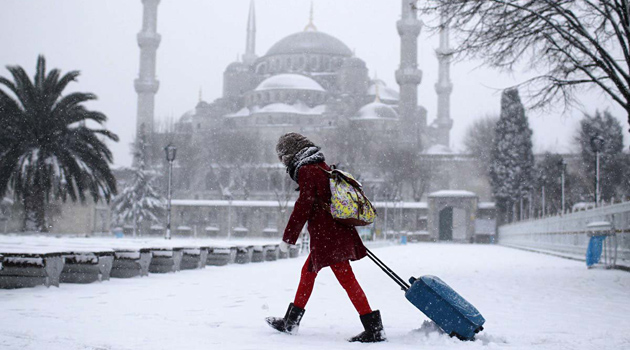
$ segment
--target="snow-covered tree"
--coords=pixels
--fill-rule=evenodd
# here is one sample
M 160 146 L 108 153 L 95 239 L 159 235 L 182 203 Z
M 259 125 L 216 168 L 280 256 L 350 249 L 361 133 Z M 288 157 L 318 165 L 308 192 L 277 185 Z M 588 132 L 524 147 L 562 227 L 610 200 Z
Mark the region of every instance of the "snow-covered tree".
M 68 84 L 76 80 L 79 74 L 76 70 L 63 75 L 57 68 L 46 72 L 46 62 L 44 56 L 39 56 L 34 77 L 32 81 L 21 66 L 11 66 L 7 67 L 14 81 L 0 76 L 0 82 L 8 91 L 0 89 L 0 161 L 0 198 L 11 191 L 24 207 L 23 231 L 48 231 L 47 210 L 51 201 L 56 200 L 66 201 L 69 196 L 72 201 L 86 202 L 86 191 L 95 202 L 102 199 L 108 202 L 117 192 L 115 179 L 109 166 L 113 155 L 103 140 L 118 141 L 118 137 L 107 129 L 89 127 L 90 123 L 101 127 L 108 118 L 100 112 L 87 110 L 84 103 L 97 98 L 91 93 L 74 92 L 62 95 Z
M 132 180 L 113 201 L 113 207 L 114 221 L 119 224 L 130 223 L 134 226 L 134 235 L 141 234 L 152 223 L 159 223 L 165 211 L 165 200 L 152 185 L 155 175 L 146 165 L 146 151 L 147 149 L 145 136 L 142 131 L 134 147 L 134 157 L 133 176 Z
M 582 161 L 582 172 L 590 186 L 588 186 L 591 197 L 594 201 L 595 185 L 595 172 L 596 156 L 591 144 L 591 139 L 598 137 L 602 140 L 602 148 L 600 152 L 600 194 L 602 200 L 609 200 L 614 196 L 618 185 L 621 181 L 624 175 L 622 167 L 623 136 L 620 122 L 607 111 L 602 112 L 596 111 L 594 115 L 585 115 L 581 122 L 579 130 L 576 136 L 576 142 L 579 144 Z
M 508 89 L 503 92 L 501 99 L 501 113 L 495 129 L 495 138 L 492 151 L 492 162 L 490 168 L 490 178 L 494 196 L 499 210 L 499 221 L 511 220 L 513 215 L 513 207 L 515 203 L 528 196 L 533 186 L 533 178 L 534 158 L 532 150 L 532 131 L 529 126 L 524 107 L 522 103 L 517 89 Z
M 468 127 L 464 139 L 464 145 L 467 153 L 474 155 L 479 160 L 479 166 L 483 169 L 484 174 L 488 175 L 492 157 L 492 149 L 494 144 L 495 130 L 498 119 L 496 116 L 485 116 L 485 117 L 475 120 L 472 125 Z

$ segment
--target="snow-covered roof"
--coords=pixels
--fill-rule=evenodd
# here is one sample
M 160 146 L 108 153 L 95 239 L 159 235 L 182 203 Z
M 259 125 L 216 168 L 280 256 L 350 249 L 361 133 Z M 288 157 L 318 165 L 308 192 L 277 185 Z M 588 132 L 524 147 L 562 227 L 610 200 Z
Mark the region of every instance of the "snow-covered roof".
M 377 79 L 372 81 L 372 82 L 368 89 L 368 96 L 376 96 L 376 85 L 378 85 L 378 92 L 380 100 L 389 101 L 399 101 L 399 92 L 392 88 L 387 87 L 386 83 L 379 79 Z
M 478 204 L 478 208 L 481 209 L 495 209 L 496 207 L 495 203 L 493 202 L 481 202 Z
M 586 225 L 587 229 L 592 230 L 609 230 L 612 226 L 610 222 L 606 221 L 594 221 L 596 222 L 591 222 Z
M 322 115 L 326 109 L 326 105 L 319 105 L 312 108 L 299 101 L 292 105 L 281 103 L 276 103 L 270 104 L 254 111 L 252 114 L 265 113 L 280 113 L 287 114 L 310 115 Z
M 273 103 L 262 107 L 254 106 L 250 108 L 245 107 L 235 113 L 226 115 L 227 118 L 247 117 L 258 114 L 286 114 L 310 116 L 319 116 L 325 113 L 326 109 L 326 105 L 318 105 L 312 108 L 300 101 L 298 101 L 293 105 L 282 103 Z
M 442 191 L 437 191 L 429 194 L 429 197 L 476 197 L 478 196 L 474 193 L 469 191 L 461 190 L 440 190 Z
M 435 144 L 428 148 L 426 152 L 424 153 L 429 154 L 437 155 L 442 154 L 453 154 L 453 151 L 447 146 L 439 144 Z
M 192 123 L 192 118 L 196 113 L 196 108 L 191 110 L 190 110 L 183 114 L 180 118 L 179 122 L 182 123 Z
M 238 111 L 238 112 L 226 115 L 226 117 L 247 117 L 251 115 L 251 112 L 249 108 L 245 107 L 244 107 Z
M 272 46 L 267 53 L 267 56 L 290 54 L 288 55 L 304 54 L 320 54 L 352 57 L 352 51 L 342 42 L 338 39 L 328 34 L 317 31 L 304 31 L 292 34 L 282 39 Z
M 392 107 L 379 101 L 375 101 L 364 106 L 360 109 L 355 117 L 349 118 L 352 120 L 399 120 L 398 114 Z
M 249 200 L 235 200 L 231 201 L 225 200 L 172 200 L 172 206 L 191 206 L 214 207 L 225 207 L 229 206 L 240 207 L 279 207 L 279 201 Z M 294 202 L 288 202 L 286 206 L 293 207 Z
M 376 208 L 399 208 L 408 209 L 427 209 L 429 205 L 425 202 L 372 202 L 373 206 Z
M 297 74 L 279 74 L 270 77 L 261 82 L 255 90 L 256 91 L 279 90 L 304 90 L 325 92 L 325 89 L 318 83 L 314 80 L 306 76 Z

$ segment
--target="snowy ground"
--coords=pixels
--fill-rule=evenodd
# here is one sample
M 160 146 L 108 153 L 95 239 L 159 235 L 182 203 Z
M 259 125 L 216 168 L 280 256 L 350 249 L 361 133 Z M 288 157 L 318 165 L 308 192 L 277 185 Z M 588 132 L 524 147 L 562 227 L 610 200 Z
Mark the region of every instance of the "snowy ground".
M 487 320 L 484 330 L 475 342 L 460 342 L 440 333 L 426 322 L 426 317 L 406 301 L 401 290 L 367 258 L 353 264 L 358 280 L 362 284 L 373 307 L 381 310 L 389 342 L 377 344 L 346 343 L 345 339 L 361 331 L 359 319 L 344 292 L 328 268 L 321 272 L 298 335 L 293 336 L 277 333 L 264 324 L 264 316 L 283 316 L 288 304 L 292 300 L 303 258 L 245 265 L 233 265 L 125 280 L 119 279 L 87 285 L 63 284 L 59 287 L 14 290 L 0 290 L 0 349 L 134 349 L 275 349 L 586 349 L 630 349 L 630 272 L 596 269 L 586 270 L 585 263 L 497 246 L 440 244 L 411 244 L 374 249 L 375 253 L 403 276 L 433 274 L 442 278 L 478 308 Z

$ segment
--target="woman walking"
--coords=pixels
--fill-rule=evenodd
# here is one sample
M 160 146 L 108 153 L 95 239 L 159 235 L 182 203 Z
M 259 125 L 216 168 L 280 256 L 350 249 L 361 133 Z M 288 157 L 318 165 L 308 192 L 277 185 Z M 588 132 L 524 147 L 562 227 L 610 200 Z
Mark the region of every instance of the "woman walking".
M 368 254 L 355 228 L 335 221 L 330 213 L 330 202 L 331 194 L 328 175 L 323 169 L 330 171 L 323 154 L 309 139 L 297 133 L 289 133 L 280 137 L 276 149 L 280 161 L 286 166 L 289 176 L 298 183 L 300 193 L 286 227 L 280 247 L 281 251 L 287 251 L 289 246 L 295 244 L 305 223 L 308 223 L 311 251 L 301 271 L 301 276 L 294 301 L 289 306 L 284 318 L 268 317 L 266 320 L 270 326 L 279 331 L 289 333 L 296 333 L 314 286 L 318 271 L 325 267 L 330 267 L 341 285 L 345 290 L 358 313 L 364 328 L 363 332 L 348 340 L 352 342 L 378 342 L 386 340 L 379 310 L 372 310 L 364 293 L 353 273 L 349 261 L 359 260 Z

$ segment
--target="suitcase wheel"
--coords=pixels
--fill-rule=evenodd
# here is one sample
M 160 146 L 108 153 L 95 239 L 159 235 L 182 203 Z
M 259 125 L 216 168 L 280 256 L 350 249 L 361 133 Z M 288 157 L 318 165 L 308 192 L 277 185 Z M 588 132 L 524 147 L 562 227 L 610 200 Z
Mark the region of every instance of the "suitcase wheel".
M 455 337 L 459 339 L 461 341 L 465 341 L 474 340 L 474 338 L 470 339 L 462 336 L 456 333 L 457 332 L 453 332 L 448 335 L 451 337 Z
M 483 326 L 481 326 L 474 331 L 476 333 L 478 333 L 484 330 Z

